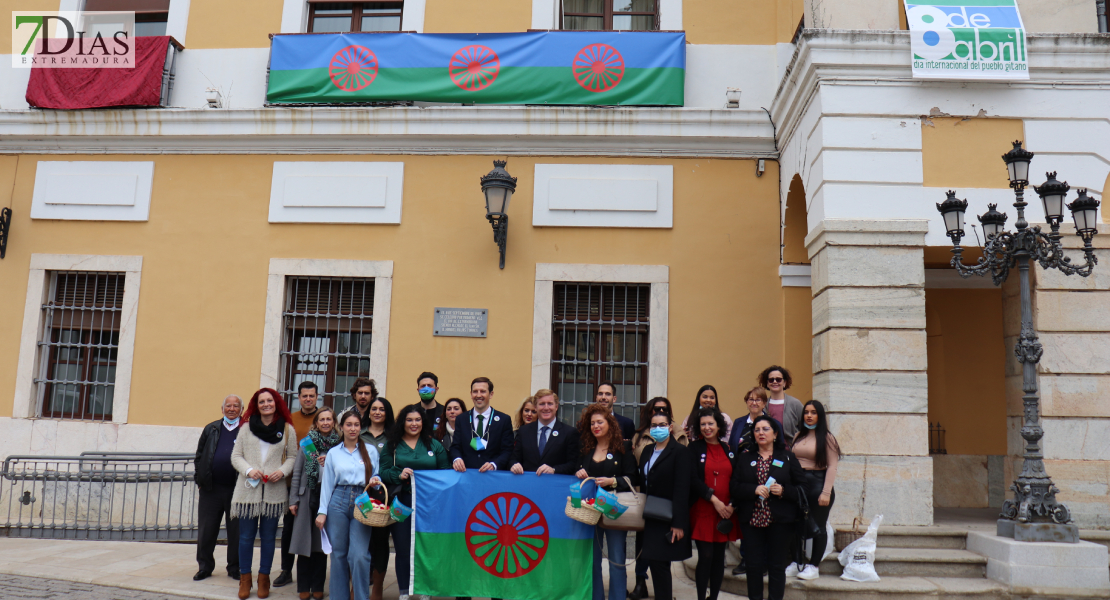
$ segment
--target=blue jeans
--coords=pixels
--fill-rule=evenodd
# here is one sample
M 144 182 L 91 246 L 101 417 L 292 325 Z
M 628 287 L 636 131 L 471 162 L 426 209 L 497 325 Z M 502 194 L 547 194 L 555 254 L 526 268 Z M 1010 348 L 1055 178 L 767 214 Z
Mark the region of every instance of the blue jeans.
M 593 587 L 593 600 L 605 600 L 605 596 L 602 572 L 602 562 L 606 560 L 602 552 L 602 536 L 608 546 L 609 576 L 609 600 L 626 600 L 627 593 L 626 552 L 626 531 L 603 529 L 600 525 L 595 527 L 594 544 Z
M 348 581 L 352 583 L 355 600 L 366 600 L 369 596 L 371 558 L 369 550 L 371 528 L 357 521 L 352 515 L 355 505 L 353 500 L 363 492 L 363 486 L 341 485 L 336 487 L 331 496 L 325 526 L 327 534 L 332 547 L 331 560 L 330 596 L 332 600 L 350 600 Z
M 278 523 L 278 517 L 256 517 L 250 518 L 238 519 L 240 532 L 239 543 L 239 552 L 240 574 L 250 575 L 252 571 L 252 566 L 254 543 L 257 534 L 261 539 L 259 573 L 269 575 L 274 558 L 276 534 Z

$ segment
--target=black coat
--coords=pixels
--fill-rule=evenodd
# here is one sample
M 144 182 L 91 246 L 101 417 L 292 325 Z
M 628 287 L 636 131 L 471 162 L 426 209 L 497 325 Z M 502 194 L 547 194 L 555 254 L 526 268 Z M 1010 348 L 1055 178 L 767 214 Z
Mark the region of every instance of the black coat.
M 672 500 L 672 519 L 670 523 L 645 519 L 644 540 L 642 554 L 643 560 L 676 561 L 684 560 L 692 555 L 689 520 L 690 478 L 690 461 L 688 448 L 681 445 L 672 436 L 650 471 L 644 477 L 644 469 L 653 455 L 655 444 L 646 447 L 641 454 L 638 464 L 638 474 L 645 479 L 641 489 L 647 495 Z M 671 527 L 684 530 L 685 534 L 681 541 L 673 543 L 669 541 Z
M 539 453 L 538 444 L 539 420 L 521 426 L 517 433 L 511 459 L 510 465 L 519 463 L 525 472 L 536 472 L 540 466 L 545 464 L 553 468 L 556 474 L 570 475 L 578 470 L 580 445 L 579 434 L 576 428 L 557 420 L 553 424 L 543 454 Z
M 773 462 L 768 475 L 783 487 L 782 497 L 771 495 L 769 500 L 773 523 L 794 523 L 798 517 L 798 487 L 804 480 L 804 474 L 801 466 L 796 457 L 789 451 L 781 450 L 773 453 L 772 460 L 781 462 L 783 466 L 775 466 Z M 739 516 L 739 522 L 743 524 L 750 522 L 757 498 L 755 491 L 758 486 L 755 462 L 759 451 L 741 453 L 735 461 L 730 489 L 732 503 Z
M 473 449 L 470 444 L 474 434 L 473 424 L 474 414 L 473 409 L 455 419 L 456 427 L 449 452 L 451 461 L 462 457 L 465 467 L 477 469 L 489 461 L 499 470 L 509 470 L 514 441 L 511 417 L 506 414 L 495 410 L 491 412 L 490 422 L 485 424 L 487 435 L 482 436 L 487 444 L 486 450 L 478 451 Z
M 697 439 L 688 446 L 691 462 L 691 468 L 693 475 L 691 479 L 691 507 L 693 503 L 693 499 L 700 498 L 710 502 L 713 495 L 706 483 L 704 457 L 708 450 L 708 443 L 703 439 Z M 735 454 L 726 442 L 721 441 L 721 445 L 735 468 Z M 732 485 L 730 481 L 727 485 Z
M 195 472 L 195 481 L 198 488 L 202 490 L 209 490 L 213 484 L 212 477 L 212 463 L 218 444 L 221 432 L 225 430 L 222 418 L 205 426 L 202 431 L 194 460 Z
M 631 441 L 636 431 L 635 424 L 633 420 L 618 414 L 613 413 L 622 433 L 622 436 L 625 441 Z
M 593 457 L 593 450 L 581 454 L 575 473 L 578 468 L 584 469 L 590 477 L 598 478 L 603 477 L 613 477 L 617 479 L 617 486 L 615 491 L 620 492 L 632 491 L 625 479 L 626 476 L 633 486 L 639 485 L 641 480 L 638 473 L 636 458 L 627 446 L 621 453 L 608 452 L 602 462 L 594 462 Z

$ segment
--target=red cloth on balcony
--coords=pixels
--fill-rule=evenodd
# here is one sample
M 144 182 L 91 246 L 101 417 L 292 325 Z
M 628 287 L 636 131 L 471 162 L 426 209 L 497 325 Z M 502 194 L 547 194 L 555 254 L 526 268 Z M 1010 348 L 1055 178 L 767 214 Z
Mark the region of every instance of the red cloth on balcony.
M 78 109 L 135 106 L 159 106 L 163 74 L 170 37 L 165 36 L 135 38 L 135 68 L 49 68 L 33 67 L 27 89 L 26 100 L 31 107 L 55 109 Z

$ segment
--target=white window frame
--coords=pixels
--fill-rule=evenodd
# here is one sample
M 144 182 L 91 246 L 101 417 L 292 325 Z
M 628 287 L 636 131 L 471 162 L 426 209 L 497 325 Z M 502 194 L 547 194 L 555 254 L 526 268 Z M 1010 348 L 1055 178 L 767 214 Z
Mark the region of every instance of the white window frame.
M 305 33 L 307 29 L 309 11 L 308 0 L 283 0 L 282 18 L 280 30 L 281 33 Z M 402 15 L 401 31 L 423 33 L 424 27 L 426 0 L 404 0 Z M 359 1 L 357 0 L 341 0 L 345 1 Z
M 167 30 L 167 35 L 171 36 L 181 44 L 185 46 L 189 12 L 191 0 L 171 0 L 168 13 Z M 60 0 L 59 11 L 76 11 L 83 10 L 86 0 Z
M 532 29 L 549 30 L 559 30 L 559 22 L 561 0 L 532 0 Z M 683 7 L 683 0 L 657 0 L 659 4 L 659 30 L 668 31 L 679 31 L 683 29 L 682 11 Z
M 18 361 L 12 418 L 40 418 L 34 381 L 40 360 L 39 336 L 43 330 L 43 307 L 49 292 L 49 277 L 51 272 L 77 271 L 118 272 L 125 274 L 119 341 L 113 397 L 112 423 L 126 423 L 128 416 L 137 316 L 137 307 L 141 284 L 142 256 L 31 254 L 25 309 Z M 76 419 L 48 419 L 62 421 L 81 421 Z
M 280 352 L 284 342 L 284 324 L 282 315 L 284 306 L 287 277 L 350 277 L 374 279 L 374 309 L 371 332 L 372 336 L 369 375 L 375 382 L 380 395 L 385 396 L 388 356 L 388 348 L 393 269 L 393 261 L 332 260 L 328 259 L 286 259 L 272 258 L 269 265 L 262 353 L 262 362 L 260 386 L 277 389 L 281 365 Z
M 669 267 L 665 265 L 622 265 L 537 263 L 535 284 L 531 390 L 550 389 L 551 372 L 553 302 L 553 289 L 555 281 L 581 284 L 598 283 L 631 283 L 650 284 L 648 336 L 648 366 L 647 399 L 667 395 L 668 328 L 669 320 Z

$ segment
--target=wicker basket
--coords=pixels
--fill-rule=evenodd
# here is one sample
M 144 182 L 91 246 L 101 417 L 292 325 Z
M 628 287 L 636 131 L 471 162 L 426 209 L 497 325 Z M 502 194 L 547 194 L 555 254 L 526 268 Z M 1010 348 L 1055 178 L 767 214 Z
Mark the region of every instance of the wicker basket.
M 837 551 L 843 551 L 848 545 L 857 540 L 864 535 L 864 531 L 860 531 L 860 526 L 862 522 L 860 518 L 856 517 L 853 521 L 852 529 L 847 531 L 839 530 L 835 530 L 834 541 L 834 545 Z
M 574 507 L 570 496 L 568 495 L 565 508 L 565 514 L 572 519 L 585 524 L 593 526 L 597 525 L 602 515 L 599 511 L 584 504 L 579 508 Z M 589 477 L 581 481 L 582 484 L 595 478 Z
M 382 511 L 373 511 L 368 515 L 364 516 L 361 510 L 357 506 L 353 508 L 353 514 L 354 518 L 363 524 L 372 527 L 387 527 L 396 522 L 393 518 L 390 510 Z M 382 483 L 381 488 L 385 498 L 385 503 L 388 507 L 389 497 L 388 491 Z M 364 488 L 368 494 L 371 486 L 369 484 Z

